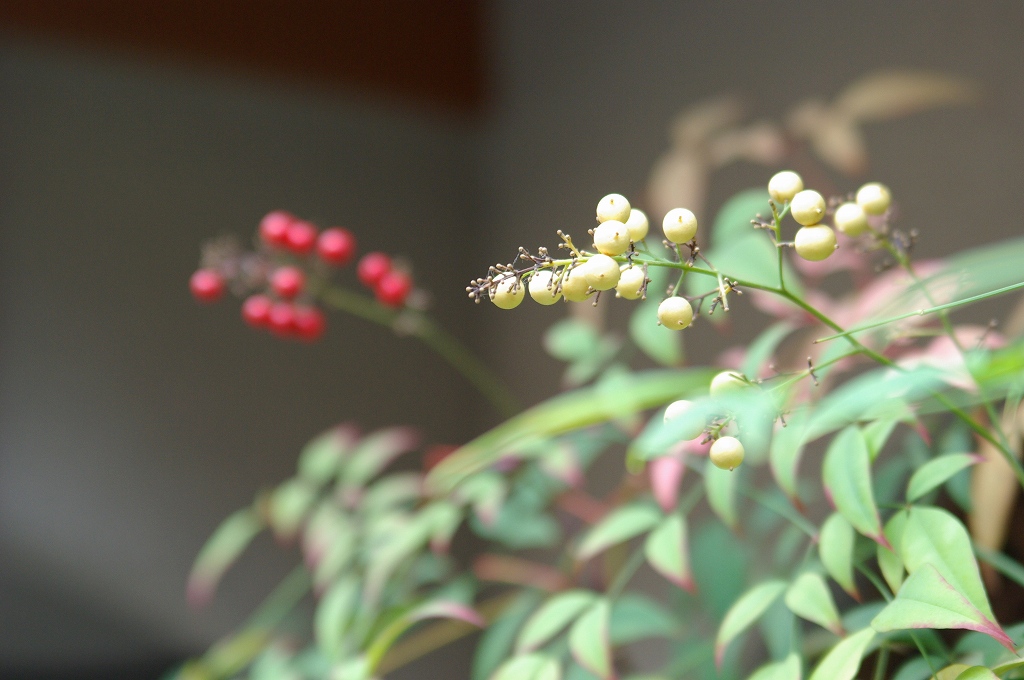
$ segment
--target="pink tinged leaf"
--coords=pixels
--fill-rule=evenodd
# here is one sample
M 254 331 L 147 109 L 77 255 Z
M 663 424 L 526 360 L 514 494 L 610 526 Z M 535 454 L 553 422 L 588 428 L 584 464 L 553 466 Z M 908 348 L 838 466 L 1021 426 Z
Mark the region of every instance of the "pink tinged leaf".
M 937 629 L 963 629 L 976 631 L 987 634 L 1015 654 L 1014 643 L 997 623 L 974 606 L 969 599 L 940 574 L 932 564 L 923 564 L 911 574 L 894 598 L 872 621 L 872 628 L 880 633 L 895 630 L 920 628 Z
M 569 586 L 566 577 L 557 569 L 551 566 L 508 555 L 483 554 L 473 562 L 473 573 L 479 580 L 498 582 L 526 586 L 554 593 Z
M 873 495 L 870 470 L 871 456 L 864 435 L 858 427 L 850 426 L 841 431 L 830 443 L 823 462 L 822 475 L 824 487 L 835 507 L 857 531 L 888 547 L 888 543 L 884 535 L 879 514 Z
M 842 637 L 844 633 L 838 611 L 827 585 L 820 575 L 808 572 L 804 572 L 787 589 L 784 600 L 787 607 L 792 612 L 798 616 L 821 626 Z
M 187 582 L 187 599 L 192 606 L 201 607 L 211 599 L 220 580 L 225 572 L 237 559 L 254 538 L 266 526 L 252 508 L 245 508 L 234 513 L 224 520 L 200 551 L 193 566 Z
M 783 593 L 786 589 L 788 584 L 781 580 L 773 580 L 756 585 L 741 596 L 730 608 L 726 614 L 718 631 L 715 644 L 715 664 L 720 668 L 728 645 L 762 616 L 767 610 Z
M 395 427 L 377 431 L 362 439 L 351 454 L 342 472 L 342 477 L 347 487 L 359 487 L 364 485 L 392 462 L 395 458 L 414 449 L 419 441 L 419 435 L 414 429 L 406 427 Z
M 573 657 L 579 665 L 605 680 L 614 678 L 614 671 L 612 663 L 612 653 L 609 634 L 610 616 L 610 603 L 603 599 L 595 603 L 576 620 L 569 632 L 569 646 Z
M 649 477 L 653 496 L 665 513 L 672 512 L 676 506 L 680 487 L 685 471 L 685 466 L 679 458 L 668 456 L 654 459 L 649 465 Z
M 351 451 L 359 437 L 359 429 L 354 424 L 342 424 L 326 432 L 310 442 L 303 449 L 298 460 L 298 476 L 316 484 L 323 484 L 333 480 L 339 471 L 343 460 Z
M 812 673 L 809 680 L 852 680 L 856 675 L 866 651 L 876 636 L 876 632 L 870 628 L 866 628 L 840 641 L 827 653 Z
M 458 620 L 473 626 L 482 628 L 486 626 L 486 622 L 480 614 L 472 608 L 459 602 L 449 601 L 433 601 L 418 607 L 409 614 L 410 621 L 415 622 L 433 618 L 441 618 Z
M 927 71 L 893 70 L 872 72 L 847 86 L 834 101 L 833 108 L 859 121 L 868 122 L 900 117 L 934 108 L 968 104 L 978 101 L 980 93 L 977 85 L 967 80 Z
M 575 452 L 567 445 L 554 448 L 539 459 L 539 467 L 551 477 L 560 481 L 570 487 L 579 487 L 583 481 L 583 472 Z
M 685 590 L 693 592 L 694 588 L 687 547 L 687 530 L 685 517 L 679 513 L 666 518 L 647 537 L 644 548 L 645 556 L 650 565 L 659 573 L 674 584 Z

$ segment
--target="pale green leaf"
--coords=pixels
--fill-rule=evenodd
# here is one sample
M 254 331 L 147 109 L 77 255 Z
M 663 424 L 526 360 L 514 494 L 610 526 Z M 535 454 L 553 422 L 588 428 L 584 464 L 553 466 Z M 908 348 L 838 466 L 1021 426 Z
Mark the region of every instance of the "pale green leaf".
M 188 578 L 187 592 L 189 601 L 196 605 L 203 604 L 209 600 L 224 573 L 265 526 L 257 513 L 251 508 L 245 508 L 229 515 L 214 532 L 198 554 Z
M 822 525 L 819 536 L 818 552 L 822 563 L 826 571 L 843 589 L 854 597 L 858 598 L 854 575 L 853 560 L 856 535 L 852 525 L 839 513 L 832 513 Z
M 300 454 L 297 467 L 299 477 L 316 484 L 325 484 L 334 480 L 341 468 L 343 459 L 350 451 L 358 436 L 356 428 L 350 425 L 341 425 L 326 432 L 310 442 L 305 446 Z
M 708 503 L 717 516 L 730 528 L 735 529 L 738 525 L 737 486 L 740 470 L 729 471 L 716 468 L 709 459 L 705 466 L 704 484 Z
M 344 635 L 359 600 L 359 581 L 354 577 L 348 576 L 334 583 L 326 592 L 317 605 L 314 620 L 314 635 L 319 648 L 329 657 L 337 659 L 343 650 Z
M 823 461 L 822 476 L 825 488 L 834 506 L 859 532 L 879 542 L 884 541 L 881 522 L 872 492 L 870 466 L 870 453 L 863 435 L 859 428 L 851 426 L 840 432 L 830 444 Z
M 839 636 L 843 636 L 843 630 L 840 620 L 839 613 L 826 583 L 820 575 L 810 572 L 805 572 L 796 578 L 786 591 L 784 600 L 787 607 L 796 615 L 822 626 Z
M 285 539 L 293 538 L 306 519 L 318 495 L 317 487 L 304 479 L 294 478 L 281 484 L 270 494 L 268 506 L 269 522 L 276 535 Z
M 577 557 L 582 560 L 586 560 L 614 545 L 624 542 L 648 531 L 659 523 L 662 518 L 661 512 L 655 507 L 644 502 L 625 506 L 615 509 L 591 528 L 584 536 L 577 550 Z
M 673 514 L 662 521 L 647 537 L 644 548 L 645 556 L 650 565 L 664 577 L 681 588 L 688 590 L 694 589 L 687 548 L 687 529 L 685 516 L 678 514 Z
M 939 486 L 962 470 L 980 461 L 977 455 L 966 453 L 941 455 L 916 470 L 909 480 L 907 488 L 907 500 L 912 503 Z
M 518 656 L 508 660 L 491 676 L 491 680 L 558 680 L 562 677 L 561 668 L 557 660 L 548 656 L 540 654 L 528 654 L 523 656 Z
M 885 526 L 884 534 L 891 549 L 880 543 L 876 547 L 878 564 L 883 577 L 894 594 L 902 586 L 905 569 L 903 561 L 896 552 L 901 544 L 903 532 L 907 516 L 906 512 L 898 512 L 889 519 Z
M 780 580 L 774 580 L 761 583 L 748 590 L 735 602 L 726 614 L 718 630 L 715 645 L 715 653 L 716 663 L 720 666 L 727 646 L 733 640 L 753 624 L 772 604 L 786 590 L 787 582 Z
M 684 356 L 682 344 L 684 334 L 667 328 L 658 324 L 657 311 L 662 296 L 650 294 L 661 289 L 653 281 L 649 285 L 649 297 L 638 305 L 631 315 L 628 327 L 630 338 L 644 353 L 659 364 L 667 366 L 677 366 L 682 363 Z
M 530 616 L 522 628 L 515 645 L 517 653 L 532 651 L 544 645 L 579 616 L 581 612 L 592 604 L 596 598 L 593 592 L 582 590 L 571 590 L 554 595 Z
M 609 628 L 609 637 L 613 645 L 625 645 L 652 638 L 669 638 L 679 633 L 680 621 L 662 606 L 651 599 L 637 593 L 625 593 L 615 599 L 612 604 Z
M 785 338 L 789 336 L 796 327 L 785 320 L 771 325 L 758 336 L 749 346 L 740 369 L 742 374 L 754 378 L 760 376 L 761 371 L 774 355 L 775 351 Z
M 539 602 L 540 594 L 535 591 L 527 591 L 516 597 L 500 615 L 498 619 L 490 624 L 483 633 L 475 649 L 470 680 L 487 680 L 498 667 L 511 655 L 517 632 Z
M 875 637 L 875 631 L 869 628 L 853 634 L 841 641 L 832 648 L 819 663 L 810 676 L 809 680 L 853 680 L 860 666 L 863 656 Z
M 418 442 L 418 436 L 412 428 L 402 427 L 394 427 L 377 431 L 363 438 L 356 446 L 342 472 L 342 478 L 348 487 L 362 487 L 398 456 L 414 449 Z
M 609 630 L 610 622 L 610 603 L 603 599 L 596 602 L 577 619 L 570 629 L 568 638 L 570 650 L 577 663 L 603 679 L 614 677 Z
M 956 680 L 999 680 L 999 676 L 989 669 L 983 666 L 974 666 L 965 670 L 958 675 Z
M 797 471 L 804 447 L 804 436 L 806 428 L 806 412 L 798 412 L 791 417 L 787 417 L 788 424 L 784 427 L 777 427 L 771 442 L 769 452 L 769 463 L 772 474 L 778 486 L 795 503 L 798 497 L 797 478 Z
M 801 663 L 799 655 L 792 653 L 783 660 L 768 664 L 761 667 L 752 675 L 747 680 L 801 680 Z
M 573 318 L 567 318 L 553 324 L 544 334 L 543 343 L 548 353 L 555 358 L 567 362 L 573 362 L 588 357 L 597 351 L 600 341 L 600 337 L 592 324 Z

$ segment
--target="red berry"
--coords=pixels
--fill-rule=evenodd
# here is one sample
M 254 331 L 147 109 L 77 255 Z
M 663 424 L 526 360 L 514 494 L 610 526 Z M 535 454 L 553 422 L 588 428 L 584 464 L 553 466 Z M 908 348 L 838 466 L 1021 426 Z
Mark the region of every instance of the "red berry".
M 270 330 L 276 334 L 283 337 L 291 336 L 295 330 L 294 324 L 295 318 L 295 312 L 292 304 L 285 302 L 279 302 L 272 305 L 268 314 L 267 320 Z
M 375 293 L 378 300 L 383 304 L 393 307 L 399 307 L 404 304 L 412 288 L 412 280 L 405 272 L 393 271 L 384 275 L 378 283 L 375 289 Z
M 309 342 L 317 341 L 324 333 L 326 329 L 326 318 L 322 311 L 315 307 L 302 307 L 295 309 L 294 316 L 294 327 L 298 337 Z
M 302 221 L 294 221 L 287 227 L 286 238 L 286 244 L 289 249 L 298 254 L 307 254 L 311 252 L 316 244 L 317 234 L 317 230 L 312 224 Z
M 303 289 L 305 285 L 305 276 L 299 268 L 292 266 L 286 266 L 278 269 L 271 275 L 271 286 L 275 293 L 282 298 L 287 299 L 291 299 L 297 296 Z
M 386 254 L 378 252 L 371 252 L 362 257 L 357 266 L 357 275 L 360 281 L 366 286 L 373 289 L 380 281 L 391 269 L 391 260 Z
M 266 244 L 275 247 L 287 247 L 287 232 L 289 227 L 295 220 L 294 216 L 284 211 L 274 211 L 267 214 L 261 221 L 259 229 L 260 236 Z
M 190 277 L 190 287 L 192 294 L 199 302 L 208 303 L 216 301 L 222 297 L 225 287 L 224 281 L 219 273 L 211 269 L 199 269 Z
M 272 304 L 271 299 L 264 295 L 259 294 L 251 296 L 245 300 L 242 306 L 242 316 L 246 323 L 256 328 L 265 327 L 268 323 L 268 319 Z
M 356 252 L 356 241 L 354 235 L 345 228 L 335 227 L 326 230 L 320 234 L 317 244 L 318 253 L 322 260 L 332 265 L 341 266 L 350 262 Z

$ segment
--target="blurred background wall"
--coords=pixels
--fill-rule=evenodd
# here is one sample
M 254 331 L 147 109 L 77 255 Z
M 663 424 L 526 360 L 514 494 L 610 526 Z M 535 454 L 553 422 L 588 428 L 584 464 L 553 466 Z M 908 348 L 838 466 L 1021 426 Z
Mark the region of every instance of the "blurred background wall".
M 723 92 L 746 96 L 755 117 L 776 118 L 807 96 L 830 96 L 863 73 L 880 68 L 922 68 L 974 79 L 986 93 L 981 106 L 938 111 L 866 128 L 871 176 L 892 186 L 910 223 L 925 232 L 919 252 L 932 256 L 1017 233 L 1024 210 L 1024 67 L 1019 40 L 1024 8 L 1020 2 L 751 3 L 476 0 L 373 3 L 104 2 L 13 2 L 0 9 L 0 677 L 153 677 L 171 662 L 204 646 L 238 622 L 289 565 L 268 538 L 233 572 L 210 608 L 194 613 L 184 604 L 183 581 L 196 551 L 219 519 L 292 471 L 300 445 L 325 427 L 350 418 L 369 428 L 401 422 L 423 428 L 429 441 L 463 441 L 494 420 L 459 381 L 415 343 L 349 318 L 336 318 L 327 339 L 314 347 L 283 343 L 244 328 L 233 302 L 206 309 L 193 304 L 185 287 L 203 239 L 226 231 L 248 239 L 262 213 L 280 206 L 325 225 L 342 223 L 356 231 L 363 246 L 408 254 L 441 319 L 494 361 L 527 404 L 556 388 L 558 366 L 542 356 L 536 339 L 561 311 L 526 305 L 511 314 L 465 301 L 464 283 L 521 246 L 554 245 L 554 228 L 583 233 L 599 196 L 617 190 L 643 204 L 648 171 L 668 146 L 667 126 L 680 110 Z M 741 162 L 720 172 L 709 196 L 707 216 L 734 190 L 764 183 L 767 171 Z M 409 677 L 449 677 L 454 672 L 436 664 Z M 708 359 L 704 334 L 690 342 L 691 356 Z

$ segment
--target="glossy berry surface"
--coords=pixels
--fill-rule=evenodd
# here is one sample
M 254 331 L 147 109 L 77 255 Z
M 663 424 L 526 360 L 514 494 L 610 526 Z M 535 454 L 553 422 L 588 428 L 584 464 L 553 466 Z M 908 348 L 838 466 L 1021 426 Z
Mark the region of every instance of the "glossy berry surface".
M 242 306 L 241 313 L 244 321 L 249 325 L 258 328 L 265 327 L 268 323 L 268 319 L 273 302 L 265 295 L 257 294 L 251 296 L 245 300 Z
M 555 304 L 561 297 L 561 290 L 557 289 L 552 270 L 541 270 L 534 273 L 528 283 L 528 291 L 532 299 L 545 306 Z
M 386 254 L 378 252 L 371 252 L 363 256 L 360 260 L 357 266 L 357 275 L 360 281 L 366 286 L 370 288 L 375 288 L 380 281 L 391 269 L 391 260 Z
M 665 299 L 660 304 L 657 311 L 657 316 L 660 323 L 666 328 L 677 331 L 685 329 L 691 324 L 693 317 L 693 310 L 691 305 L 685 298 L 674 296 Z
M 280 248 L 287 247 L 287 234 L 289 226 L 296 220 L 291 214 L 284 211 L 273 211 L 264 216 L 260 222 L 259 231 L 260 237 L 264 243 L 270 246 Z
M 348 264 L 354 257 L 356 250 L 356 240 L 354 236 L 349 230 L 338 227 L 334 227 L 324 230 L 319 236 L 317 242 L 317 253 L 324 262 L 336 266 L 342 266 Z
M 302 221 L 293 221 L 288 227 L 286 234 L 286 245 L 288 249 L 298 254 L 307 254 L 311 252 L 316 245 L 317 237 L 317 230 L 312 224 Z
M 278 268 L 271 277 L 271 287 L 276 294 L 282 298 L 287 299 L 292 299 L 302 292 L 305 285 L 305 276 L 301 270 L 296 267 L 290 266 Z
M 375 295 L 380 303 L 393 307 L 400 307 L 405 304 L 407 298 L 412 289 L 412 280 L 406 273 L 398 271 L 389 271 L 382 276 L 375 287 Z
M 293 320 L 293 325 L 296 336 L 305 341 L 312 342 L 317 340 L 322 337 L 326 329 L 326 318 L 322 311 L 315 307 L 299 307 L 294 309 Z
M 710 448 L 709 455 L 712 464 L 721 469 L 728 470 L 733 470 L 741 464 L 745 456 L 745 451 L 741 442 L 736 438 L 729 436 L 724 436 L 715 441 Z
M 224 280 L 218 272 L 210 269 L 199 269 L 190 277 L 190 289 L 195 299 L 201 302 L 208 303 L 219 300 L 223 295 L 225 287 Z

